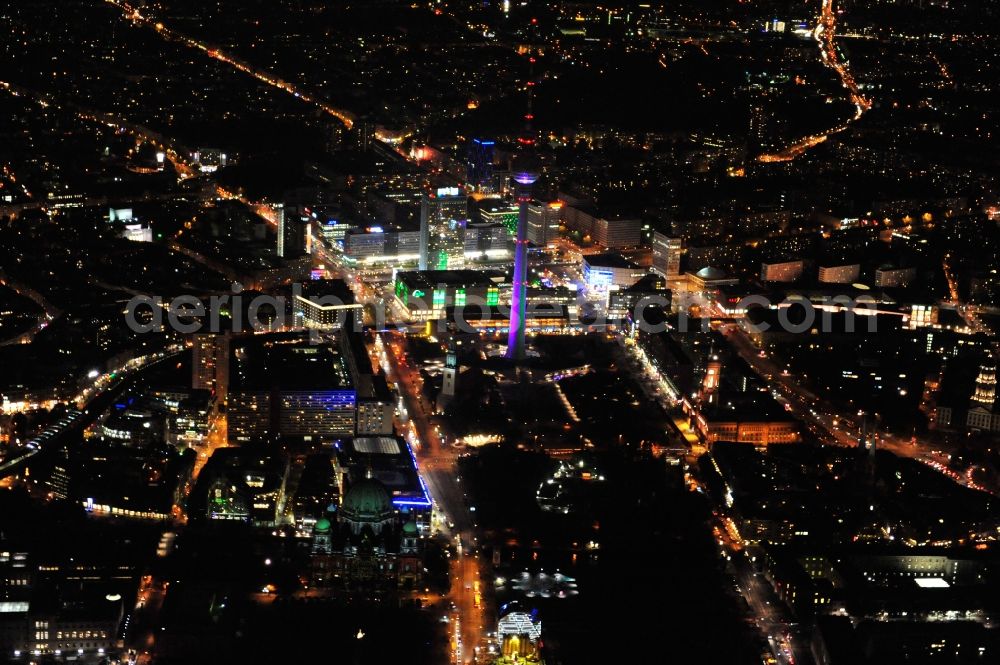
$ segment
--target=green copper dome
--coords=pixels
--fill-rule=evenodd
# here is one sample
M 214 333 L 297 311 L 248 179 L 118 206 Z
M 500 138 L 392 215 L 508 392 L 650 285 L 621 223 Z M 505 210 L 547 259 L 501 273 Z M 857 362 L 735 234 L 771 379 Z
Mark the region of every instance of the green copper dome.
M 392 515 L 393 509 L 391 498 L 388 491 L 382 483 L 374 479 L 363 479 L 350 487 L 345 496 L 343 506 L 343 513 L 346 518 L 355 521 L 365 522 L 385 520 Z
M 331 523 L 327 518 L 322 518 L 317 521 L 314 528 L 316 532 L 323 533 L 328 532 L 331 528 Z

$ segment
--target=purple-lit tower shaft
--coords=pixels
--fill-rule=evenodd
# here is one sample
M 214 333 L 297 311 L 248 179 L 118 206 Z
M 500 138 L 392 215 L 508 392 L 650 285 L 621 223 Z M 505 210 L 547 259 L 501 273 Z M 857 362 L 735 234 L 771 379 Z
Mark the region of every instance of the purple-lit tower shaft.
M 526 291 L 528 276 L 528 259 L 527 244 L 528 208 L 532 198 L 532 187 L 539 177 L 537 165 L 533 151 L 535 140 L 531 125 L 534 118 L 532 109 L 533 101 L 534 71 L 535 58 L 532 54 L 529 58 L 529 79 L 525 86 L 527 93 L 527 112 L 524 117 L 525 123 L 524 135 L 517 140 L 521 145 L 521 150 L 512 163 L 513 178 L 517 185 L 517 196 L 519 211 L 515 242 L 515 258 L 514 263 L 510 323 L 506 358 L 516 363 L 523 361 L 526 356 Z
M 506 358 L 516 362 L 523 360 L 526 354 L 526 294 L 528 266 L 527 245 L 527 229 L 528 207 L 532 197 L 532 186 L 539 176 L 532 172 L 519 172 L 513 177 L 518 184 L 518 196 L 519 212 L 515 244 L 515 257 L 514 261 L 510 325 Z

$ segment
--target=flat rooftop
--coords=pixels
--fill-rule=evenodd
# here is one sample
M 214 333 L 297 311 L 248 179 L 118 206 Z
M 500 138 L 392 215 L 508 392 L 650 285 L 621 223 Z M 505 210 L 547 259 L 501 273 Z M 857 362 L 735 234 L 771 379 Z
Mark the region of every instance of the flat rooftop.
M 587 264 L 593 267 L 599 267 L 629 269 L 638 269 L 640 266 L 619 253 L 609 252 L 599 254 L 585 255 L 584 260 Z
M 310 280 L 301 283 L 302 295 L 308 298 L 321 298 L 325 296 L 332 296 L 337 298 L 346 305 L 353 305 L 355 301 L 353 294 L 347 285 L 343 280 Z
M 398 507 L 430 507 L 429 495 L 417 470 L 416 461 L 404 439 L 397 436 L 362 436 L 338 446 L 339 465 L 346 470 L 352 482 L 356 482 L 366 477 L 369 473 L 386 486 L 390 493 L 394 504 Z
M 326 390 L 349 389 L 353 387 L 346 365 L 340 352 L 330 344 L 313 344 L 300 339 L 292 340 L 254 337 L 233 346 L 230 362 L 230 390 L 238 391 L 291 390 Z
M 413 271 L 401 272 L 397 274 L 397 280 L 407 284 L 411 290 L 416 289 L 430 290 L 440 286 L 451 287 L 487 287 L 503 282 L 505 277 L 500 273 L 471 270 L 434 270 L 430 271 Z

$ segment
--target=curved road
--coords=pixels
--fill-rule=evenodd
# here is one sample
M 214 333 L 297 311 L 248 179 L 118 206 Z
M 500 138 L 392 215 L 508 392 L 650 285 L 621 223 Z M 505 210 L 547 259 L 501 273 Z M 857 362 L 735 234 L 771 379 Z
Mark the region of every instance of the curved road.
M 832 135 L 843 131 L 862 116 L 871 106 L 871 101 L 863 96 L 847 64 L 841 61 L 835 45 L 837 19 L 834 4 L 835 0 L 823 0 L 821 12 L 813 35 L 819 46 L 822 63 L 836 72 L 856 109 L 854 116 L 841 124 L 821 133 L 805 137 L 780 152 L 763 154 L 758 157 L 758 161 L 764 163 L 786 162 L 793 160 L 815 146 L 826 141 Z

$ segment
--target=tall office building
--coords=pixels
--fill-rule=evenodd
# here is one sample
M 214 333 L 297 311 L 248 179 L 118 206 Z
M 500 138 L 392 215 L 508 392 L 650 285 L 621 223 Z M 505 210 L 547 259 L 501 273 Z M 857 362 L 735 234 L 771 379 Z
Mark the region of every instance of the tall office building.
M 766 92 L 759 86 L 749 86 L 749 116 L 748 139 L 748 148 L 753 159 L 760 151 L 769 147 L 768 134 L 768 120 L 767 97 Z
M 293 259 L 301 257 L 309 252 L 309 234 L 310 218 L 298 205 L 283 205 L 278 210 L 277 253 L 280 258 Z
M 192 388 L 198 390 L 210 390 L 220 402 L 225 400 L 227 390 L 229 370 L 229 359 L 230 347 L 228 334 L 205 333 L 193 335 L 192 360 Z
M 593 225 L 592 238 L 594 243 L 609 249 L 636 247 L 641 243 L 641 231 L 642 223 L 640 219 L 626 216 L 608 216 L 596 218 Z
M 676 278 L 680 276 L 680 270 L 682 247 L 682 240 L 678 238 L 671 238 L 657 231 L 653 233 L 652 244 L 652 270 L 666 279 Z
M 505 225 L 484 223 L 482 224 L 469 224 L 465 230 L 464 250 L 466 259 L 472 261 L 481 261 L 501 259 L 507 259 L 510 255 L 510 235 Z
M 435 192 L 424 194 L 421 200 L 420 255 L 418 266 L 420 270 L 442 270 L 463 268 L 465 263 L 465 248 L 464 244 L 465 228 L 468 222 L 468 199 L 464 192 L 458 187 L 437 188 Z
M 487 191 L 492 189 L 494 152 L 495 142 L 482 139 L 472 139 L 468 148 L 467 175 L 468 184 L 478 191 Z
M 777 113 L 776 109 L 780 110 L 781 104 L 777 89 L 770 81 L 762 79 L 749 80 L 745 89 L 747 93 L 749 117 L 747 141 L 747 165 L 754 171 L 759 163 L 758 159 L 760 155 L 782 149 L 787 139 L 788 129 L 788 121 L 785 114 Z
M 589 208 L 567 204 L 561 211 L 562 218 L 569 230 L 579 232 L 583 237 L 590 236 L 594 244 L 609 249 L 617 249 L 637 246 L 641 243 L 642 227 L 642 222 L 639 218 L 614 213 L 599 215 Z
M 562 204 L 558 201 L 547 203 L 535 201 L 528 206 L 527 237 L 528 241 L 537 247 L 545 247 L 549 242 L 553 242 L 558 237 Z
M 354 141 L 354 147 L 363 152 L 367 152 L 371 150 L 375 142 L 375 124 L 373 120 L 367 116 L 362 116 L 355 121 L 352 130 Z

